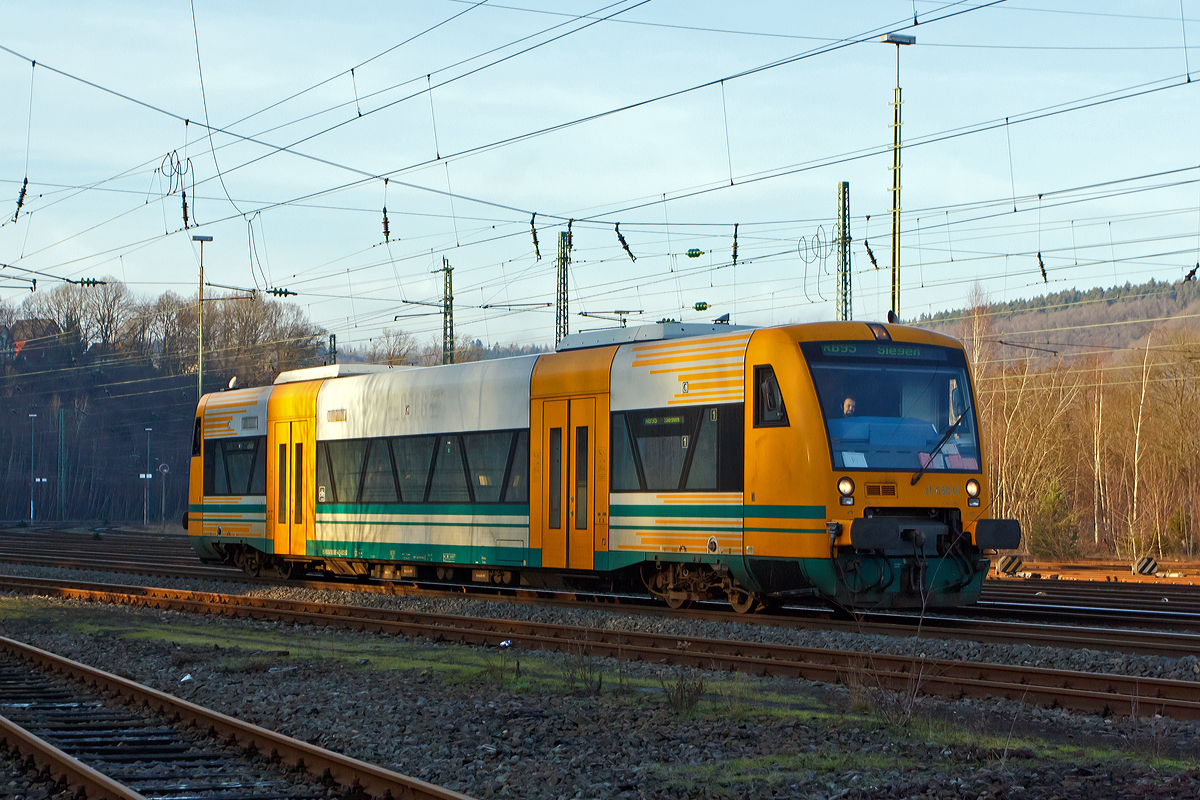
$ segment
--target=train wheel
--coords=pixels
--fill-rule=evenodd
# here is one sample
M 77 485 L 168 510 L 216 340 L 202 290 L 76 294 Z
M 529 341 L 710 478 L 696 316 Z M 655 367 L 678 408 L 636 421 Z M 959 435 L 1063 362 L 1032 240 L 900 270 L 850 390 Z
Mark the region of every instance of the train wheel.
M 728 601 L 735 612 L 742 614 L 748 614 L 758 609 L 761 604 L 759 598 L 753 593 L 740 589 L 733 589 L 728 592 L 727 597 Z
M 673 592 L 667 594 L 664 598 L 667 605 L 673 609 L 681 609 L 690 606 L 691 600 L 683 592 Z

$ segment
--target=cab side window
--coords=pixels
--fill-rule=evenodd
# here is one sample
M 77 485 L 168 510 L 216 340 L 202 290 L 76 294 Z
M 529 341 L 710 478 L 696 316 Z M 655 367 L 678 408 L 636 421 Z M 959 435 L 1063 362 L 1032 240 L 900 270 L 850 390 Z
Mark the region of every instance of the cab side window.
M 770 365 L 754 366 L 754 427 L 784 427 L 789 425 L 788 418 L 781 390 L 773 369 Z

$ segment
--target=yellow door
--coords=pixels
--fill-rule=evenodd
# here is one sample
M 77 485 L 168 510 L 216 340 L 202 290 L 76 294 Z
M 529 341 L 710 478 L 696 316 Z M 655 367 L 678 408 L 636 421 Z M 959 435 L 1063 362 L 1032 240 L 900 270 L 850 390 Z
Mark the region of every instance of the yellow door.
M 313 485 L 315 477 L 314 443 L 311 438 L 312 424 L 308 419 L 291 422 L 292 487 L 292 513 L 289 525 L 290 553 L 294 555 L 305 555 L 312 530 L 315 511 L 315 498 Z
M 315 509 L 315 498 L 310 498 L 313 459 L 311 436 L 311 423 L 306 420 L 274 422 L 273 429 L 271 460 L 268 465 L 269 495 L 268 523 L 273 528 L 271 535 L 274 540 L 274 553 L 282 555 L 305 555 Z
M 543 402 L 542 448 L 544 467 L 541 472 L 542 526 L 542 566 L 549 568 L 567 568 L 568 512 L 569 508 L 568 493 L 569 437 L 567 400 L 549 400 Z
M 582 398 L 569 401 L 570 426 L 568 519 L 569 525 L 567 554 L 569 569 L 592 569 L 594 564 L 594 528 L 592 520 L 596 508 L 595 497 L 596 478 L 595 461 L 596 441 L 595 430 L 595 398 Z

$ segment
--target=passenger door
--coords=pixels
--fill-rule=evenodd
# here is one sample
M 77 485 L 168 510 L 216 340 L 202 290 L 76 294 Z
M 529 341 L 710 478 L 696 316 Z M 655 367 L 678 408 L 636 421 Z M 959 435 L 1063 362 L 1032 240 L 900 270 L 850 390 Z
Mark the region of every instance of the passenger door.
M 594 532 L 596 448 L 595 421 L 595 398 L 578 398 L 569 400 L 543 400 L 542 449 L 544 466 L 542 470 L 541 488 L 543 504 L 542 526 L 542 566 L 547 568 L 592 569 L 594 565 Z
M 568 497 L 568 568 L 590 570 L 594 565 L 594 530 L 593 519 L 595 508 L 595 453 L 596 449 L 595 422 L 595 402 L 594 397 L 569 400 L 570 433 L 570 446 Z
M 268 465 L 270 499 L 274 508 L 274 519 L 269 521 L 273 528 L 274 552 L 278 554 L 305 555 L 307 551 L 307 542 L 311 537 L 315 504 L 311 485 L 315 462 L 310 420 L 293 420 L 274 422 L 272 448 Z
M 542 450 L 544 467 L 541 472 L 542 518 L 542 566 L 549 568 L 567 568 L 568 530 L 567 512 L 569 505 L 568 496 L 569 477 L 567 467 L 569 463 L 568 400 L 548 400 L 543 402 Z

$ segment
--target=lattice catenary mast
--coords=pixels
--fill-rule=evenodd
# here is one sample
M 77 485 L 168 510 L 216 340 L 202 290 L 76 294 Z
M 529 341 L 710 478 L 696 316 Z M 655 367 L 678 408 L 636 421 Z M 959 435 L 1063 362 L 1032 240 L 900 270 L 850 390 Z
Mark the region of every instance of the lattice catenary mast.
M 568 303 L 568 268 L 570 264 L 571 236 L 568 230 L 559 233 L 559 243 L 557 265 L 556 325 L 556 346 L 569 332 Z
M 849 182 L 843 181 L 838 184 L 838 212 L 836 242 L 837 256 L 837 282 L 836 319 L 840 321 L 852 320 L 852 285 L 850 257 L 849 206 Z
M 443 257 L 443 266 L 440 271 L 444 273 L 443 318 L 443 339 L 442 364 L 454 364 L 454 347 L 455 343 L 454 336 L 452 274 L 453 268 L 446 257 Z

